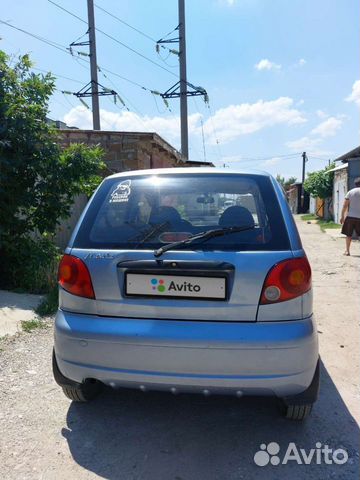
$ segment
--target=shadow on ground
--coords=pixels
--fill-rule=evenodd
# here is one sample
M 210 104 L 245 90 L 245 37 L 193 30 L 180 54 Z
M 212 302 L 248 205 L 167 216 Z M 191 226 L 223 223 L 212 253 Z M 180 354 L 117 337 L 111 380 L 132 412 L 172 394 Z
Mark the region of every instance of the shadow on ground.
M 230 397 L 204 397 L 192 395 L 173 396 L 166 393 L 143 393 L 136 391 L 124 390 L 115 392 L 110 390 L 89 405 L 71 403 L 67 417 L 67 427 L 61 432 L 67 440 L 73 459 L 84 468 L 106 479 L 189 480 L 282 479 L 323 479 L 332 478 L 349 480 L 358 478 L 359 429 L 327 372 L 323 364 L 321 394 L 310 418 L 304 423 L 290 422 L 280 416 L 276 400 L 271 399 L 247 398 L 240 400 Z M 298 448 L 310 450 L 318 441 L 334 449 L 345 448 L 349 455 L 349 460 L 345 465 L 323 464 L 298 465 L 294 460 L 285 465 L 259 467 L 255 465 L 253 458 L 262 443 L 277 442 L 281 448 L 279 456 L 283 456 L 290 442 L 295 442 Z

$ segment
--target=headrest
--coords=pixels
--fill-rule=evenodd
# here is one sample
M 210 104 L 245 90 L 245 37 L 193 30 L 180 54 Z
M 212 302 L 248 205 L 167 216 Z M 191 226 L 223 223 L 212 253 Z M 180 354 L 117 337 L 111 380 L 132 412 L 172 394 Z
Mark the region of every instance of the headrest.
M 240 206 L 232 206 L 227 208 L 219 218 L 219 226 L 227 227 L 234 226 L 254 226 L 254 220 L 252 215 L 248 209 L 244 207 Z

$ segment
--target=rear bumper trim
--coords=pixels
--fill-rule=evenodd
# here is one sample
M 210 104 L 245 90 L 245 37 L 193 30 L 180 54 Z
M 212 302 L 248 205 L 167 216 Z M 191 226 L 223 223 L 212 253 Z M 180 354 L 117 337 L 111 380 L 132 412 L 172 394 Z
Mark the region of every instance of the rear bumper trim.
M 64 377 L 80 383 L 87 378 L 93 378 L 113 387 L 124 387 L 154 389 L 164 389 L 175 388 L 180 391 L 200 391 L 207 389 L 212 392 L 226 393 L 230 390 L 241 391 L 245 394 L 277 395 L 282 397 L 295 395 L 307 389 L 312 381 L 318 359 L 317 333 L 312 317 L 300 321 L 276 322 L 204 322 L 145 319 L 106 318 L 90 315 L 82 315 L 59 311 L 55 323 L 55 351 L 58 368 Z

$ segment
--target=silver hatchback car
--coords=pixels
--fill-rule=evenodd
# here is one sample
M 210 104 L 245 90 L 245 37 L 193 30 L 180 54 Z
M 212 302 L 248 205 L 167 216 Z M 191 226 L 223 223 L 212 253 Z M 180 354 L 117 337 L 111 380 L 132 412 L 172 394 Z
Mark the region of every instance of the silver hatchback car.
M 278 396 L 288 419 L 302 420 L 308 415 L 319 393 L 319 361 L 317 331 L 312 312 L 311 270 L 282 189 L 269 174 L 253 171 L 241 172 L 199 168 L 181 168 L 126 172 L 110 176 L 103 181 L 85 208 L 59 266 L 59 309 L 56 317 L 53 368 L 55 379 L 69 398 L 75 401 L 89 401 L 99 393 L 103 385 L 148 390 L 166 390 L 173 393 L 190 392 L 205 394 Z

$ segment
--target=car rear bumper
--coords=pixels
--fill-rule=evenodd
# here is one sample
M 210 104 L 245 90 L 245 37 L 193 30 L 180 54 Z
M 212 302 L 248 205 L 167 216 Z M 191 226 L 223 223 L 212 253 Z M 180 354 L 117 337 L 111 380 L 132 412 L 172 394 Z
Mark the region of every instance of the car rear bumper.
M 64 377 L 79 383 L 88 378 L 93 378 L 113 387 L 124 387 L 182 392 L 224 393 L 242 395 L 274 395 L 281 397 L 299 394 L 308 388 L 313 378 L 318 359 L 318 345 L 316 328 L 312 317 L 301 320 L 274 322 L 217 322 L 114 318 L 71 313 L 59 310 L 55 322 L 55 354 L 58 367 Z

